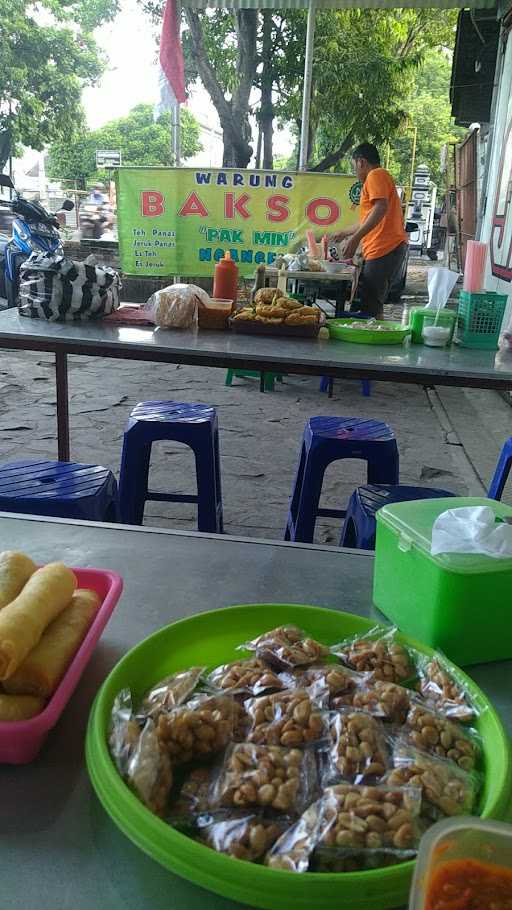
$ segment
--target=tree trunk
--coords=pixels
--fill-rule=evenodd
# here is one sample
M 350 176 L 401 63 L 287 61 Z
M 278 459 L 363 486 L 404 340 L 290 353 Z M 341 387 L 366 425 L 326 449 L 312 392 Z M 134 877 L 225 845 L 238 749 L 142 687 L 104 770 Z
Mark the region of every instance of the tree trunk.
M 261 162 L 262 144 L 263 136 L 262 132 L 261 119 L 258 122 L 258 132 L 256 152 L 255 159 L 255 169 L 258 170 L 261 168 Z
M 271 10 L 265 10 L 263 14 L 262 53 L 263 68 L 261 78 L 261 100 L 260 121 L 263 138 L 263 169 L 273 169 L 273 126 L 274 112 L 272 98 L 273 75 L 272 58 L 272 27 L 273 23 Z
M 249 164 L 253 151 L 251 144 L 251 131 L 249 119 L 249 96 L 256 75 L 257 61 L 256 51 L 258 15 L 257 11 L 244 9 L 235 12 L 235 31 L 238 39 L 237 56 L 237 86 L 231 99 L 227 99 L 206 53 L 200 17 L 194 10 L 186 8 L 185 13 L 190 32 L 190 45 L 195 67 L 218 113 L 223 132 L 224 146 L 224 166 L 244 168 Z
M 354 139 L 353 133 L 349 133 L 338 148 L 328 155 L 317 164 L 310 169 L 314 172 L 318 172 L 327 170 L 339 162 L 339 161 L 353 145 Z
M 2 130 L 0 133 L 0 173 L 2 173 L 8 160 L 11 153 L 11 134 L 10 130 Z

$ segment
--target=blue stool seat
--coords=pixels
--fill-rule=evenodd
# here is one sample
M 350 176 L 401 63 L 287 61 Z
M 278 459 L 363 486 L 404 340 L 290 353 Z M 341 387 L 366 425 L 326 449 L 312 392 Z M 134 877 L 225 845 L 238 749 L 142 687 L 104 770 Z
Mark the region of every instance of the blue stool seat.
M 38 461 L 21 461 L 0 465 L 0 510 L 11 512 L 83 520 L 116 522 L 118 517 L 118 500 L 116 480 L 112 472 L 101 466 L 64 462 Z
M 426 499 L 452 497 L 456 494 L 445 490 L 398 484 L 399 485 L 373 485 L 361 486 L 355 490 L 350 499 L 340 540 L 340 546 L 368 550 L 375 550 L 376 522 L 375 514 L 381 507 L 393 503 Z
M 391 428 L 385 422 L 369 419 L 346 417 L 320 417 L 312 418 L 306 423 L 298 466 L 290 503 L 285 540 L 312 542 L 317 516 L 343 517 L 346 511 L 339 509 L 319 509 L 324 473 L 329 464 L 340 459 L 359 459 L 367 462 L 367 480 L 371 483 L 398 483 L 399 459 L 397 444 Z
M 150 401 L 139 403 L 131 412 L 124 434 L 119 486 L 120 516 L 123 523 L 140 525 L 143 521 L 145 501 L 163 501 L 196 503 L 198 508 L 198 531 L 223 533 L 223 525 L 218 425 L 216 409 L 205 404 L 168 401 Z M 148 490 L 148 483 L 151 449 L 152 443 L 161 440 L 171 440 L 190 446 L 195 456 L 197 487 L 197 496 Z
M 488 498 L 496 500 L 501 500 L 504 488 L 508 478 L 512 465 L 512 437 L 507 440 L 503 446 L 494 475 L 491 482 L 488 493 Z

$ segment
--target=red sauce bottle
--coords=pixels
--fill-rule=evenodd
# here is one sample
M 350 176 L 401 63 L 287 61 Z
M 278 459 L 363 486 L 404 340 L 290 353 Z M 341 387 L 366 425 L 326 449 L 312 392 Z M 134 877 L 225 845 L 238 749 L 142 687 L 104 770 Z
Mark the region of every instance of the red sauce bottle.
M 213 294 L 213 298 L 227 299 L 236 302 L 237 297 L 238 269 L 234 261 L 232 260 L 230 251 L 226 251 L 224 258 L 216 264 L 214 273 Z

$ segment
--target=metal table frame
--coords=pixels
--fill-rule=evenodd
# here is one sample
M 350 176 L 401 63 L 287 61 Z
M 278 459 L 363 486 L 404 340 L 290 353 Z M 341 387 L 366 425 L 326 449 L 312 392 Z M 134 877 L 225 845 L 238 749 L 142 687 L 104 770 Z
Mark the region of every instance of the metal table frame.
M 154 330 L 148 327 L 123 327 L 91 323 L 51 323 L 19 317 L 16 309 L 0 312 L 0 348 L 11 350 L 39 351 L 54 353 L 57 401 L 58 456 L 60 460 L 70 460 L 67 359 L 68 354 L 221 368 L 250 369 L 268 372 L 412 383 L 430 387 L 437 385 L 512 390 L 512 353 L 451 348 L 439 349 L 411 345 L 384 347 L 352 344 L 320 339 L 258 337 L 226 332 L 199 332 Z

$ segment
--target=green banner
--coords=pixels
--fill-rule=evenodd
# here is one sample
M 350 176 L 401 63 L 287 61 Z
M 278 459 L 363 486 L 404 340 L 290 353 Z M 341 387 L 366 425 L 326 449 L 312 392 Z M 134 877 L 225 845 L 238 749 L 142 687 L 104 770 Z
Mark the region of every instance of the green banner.
M 305 240 L 307 229 L 313 230 L 317 238 L 357 222 L 360 186 L 353 176 L 221 169 L 120 168 L 117 172 L 117 208 L 121 269 L 128 275 L 164 276 L 211 276 L 216 262 L 229 250 L 243 277 L 251 276 L 258 264 L 271 265 L 277 256 L 294 250 Z

